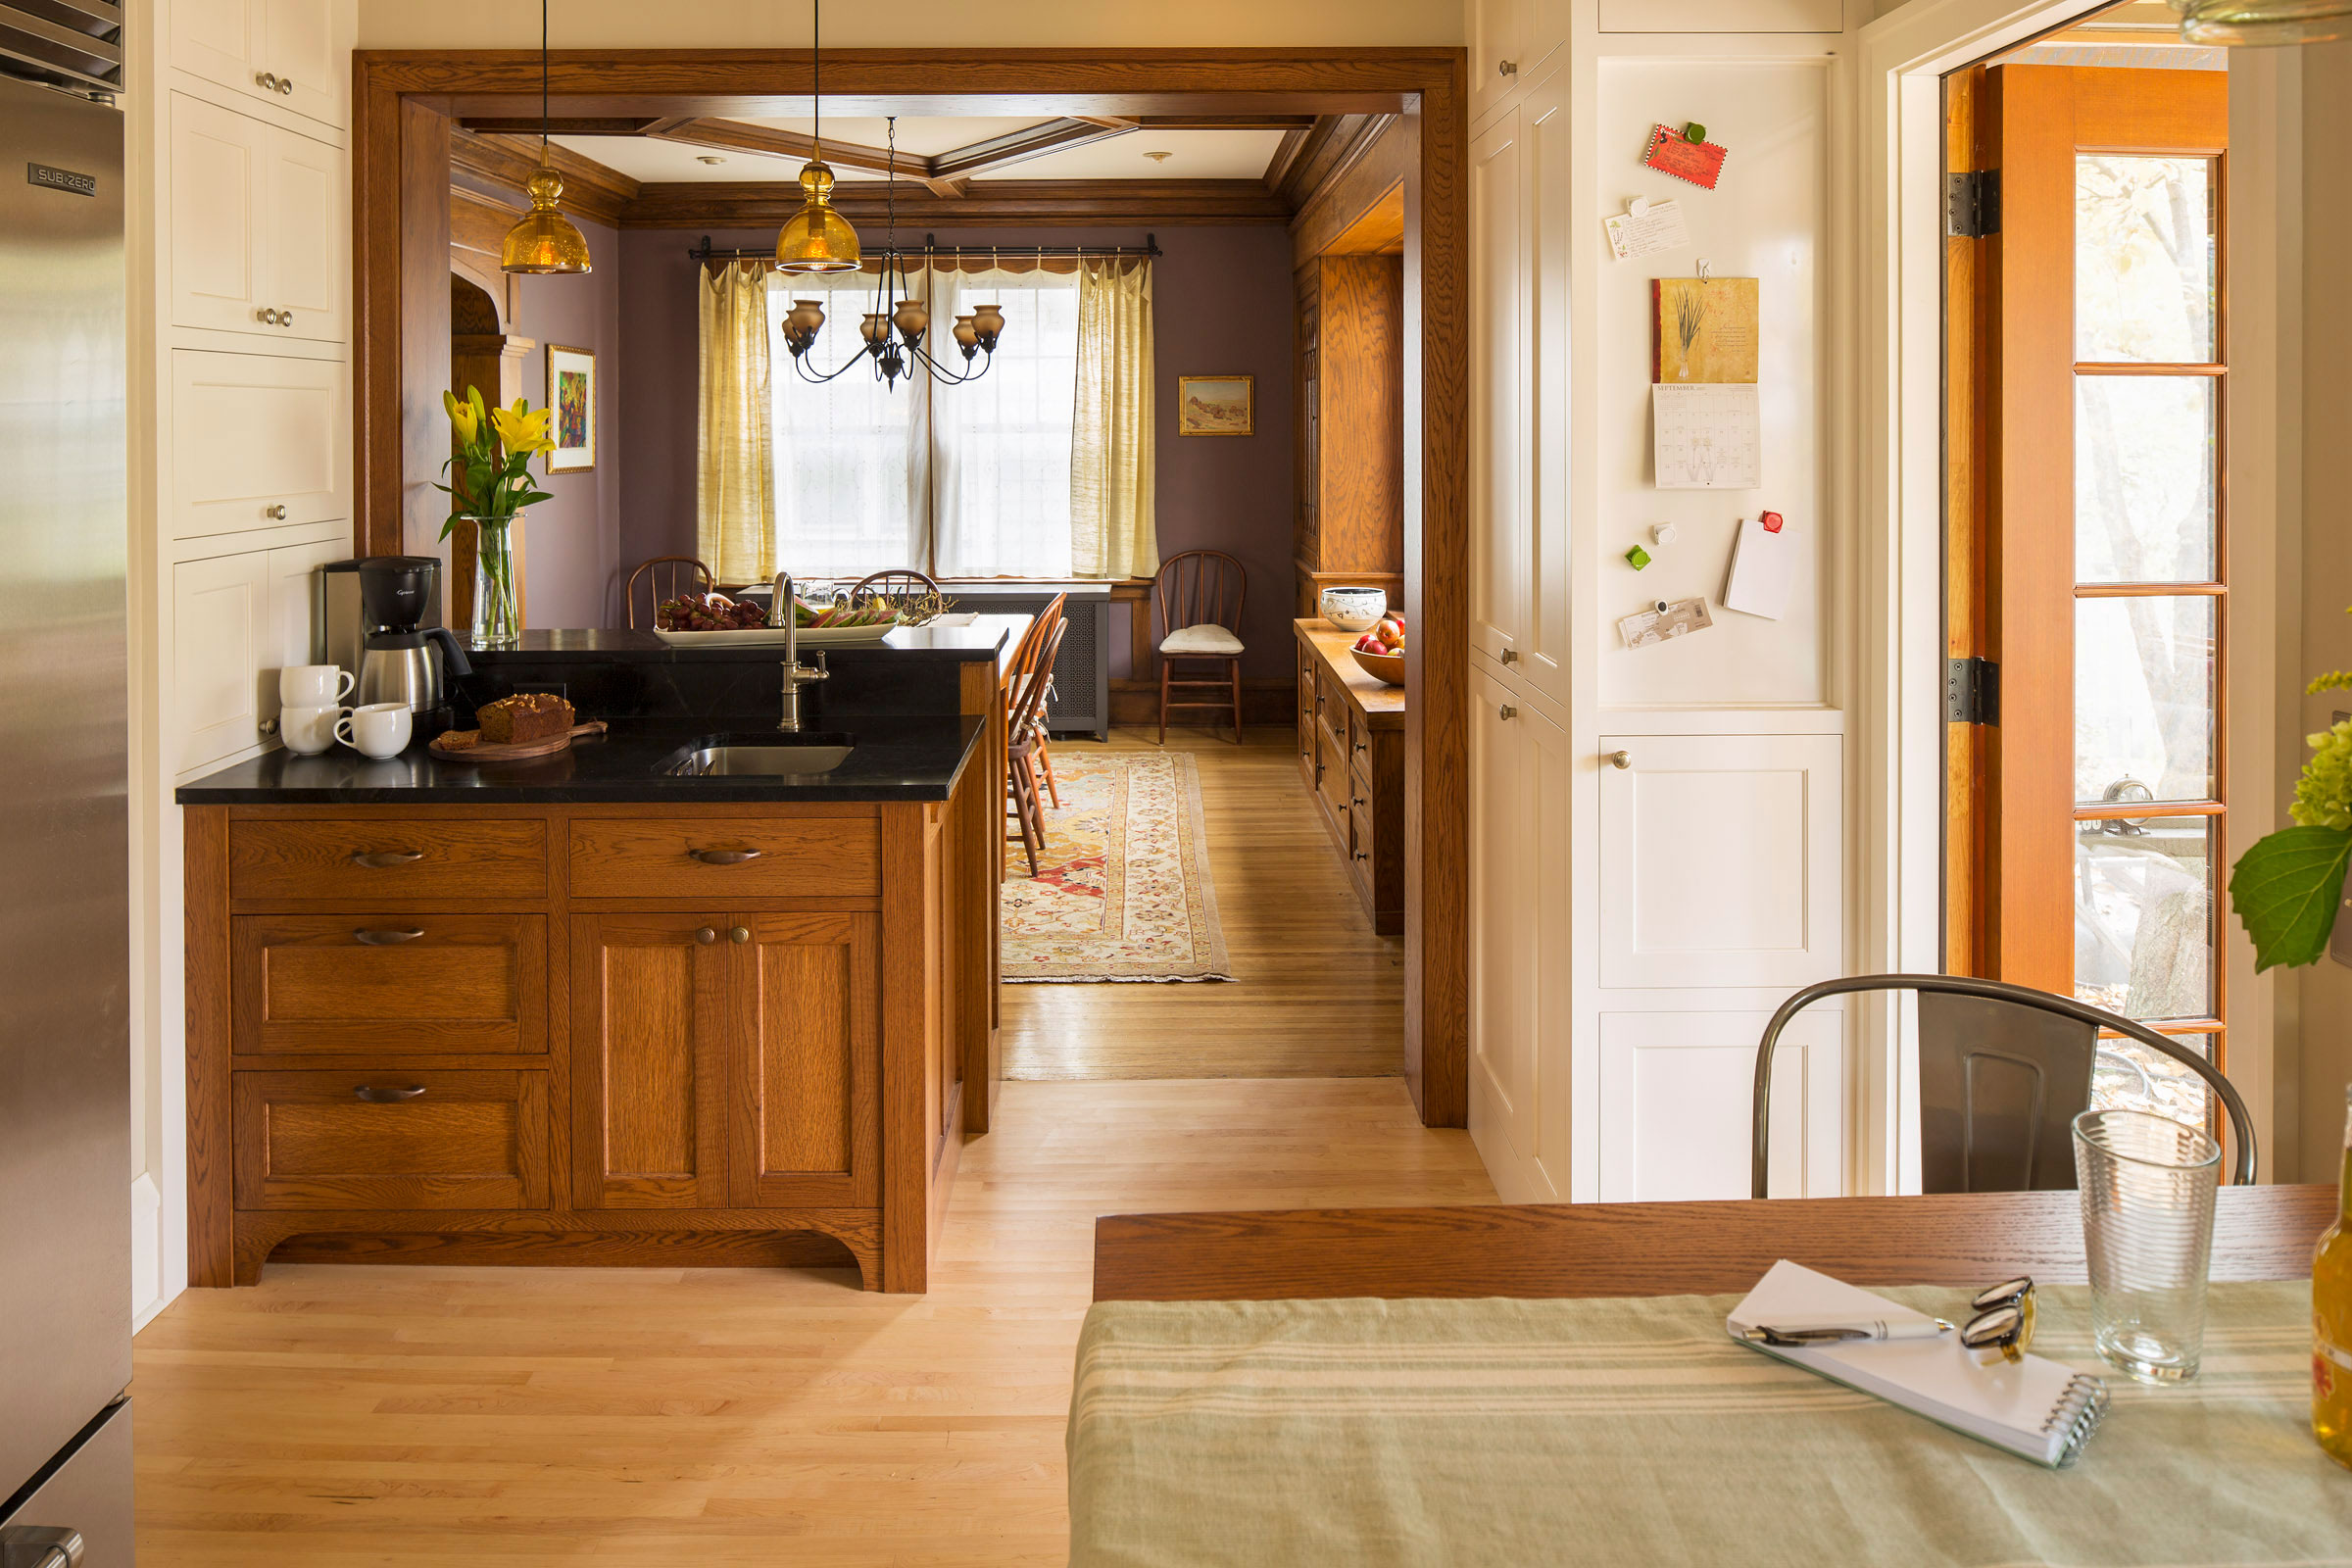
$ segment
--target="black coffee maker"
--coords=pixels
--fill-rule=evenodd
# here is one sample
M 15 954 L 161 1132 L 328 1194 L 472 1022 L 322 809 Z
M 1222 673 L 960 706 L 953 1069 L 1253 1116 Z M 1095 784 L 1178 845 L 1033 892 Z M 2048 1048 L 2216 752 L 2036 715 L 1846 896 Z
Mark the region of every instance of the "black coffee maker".
M 472 673 L 462 643 L 440 621 L 439 562 L 432 557 L 394 556 L 364 558 L 329 564 L 321 568 L 327 660 L 356 673 L 356 704 L 405 702 L 426 727 L 447 709 L 454 678 Z

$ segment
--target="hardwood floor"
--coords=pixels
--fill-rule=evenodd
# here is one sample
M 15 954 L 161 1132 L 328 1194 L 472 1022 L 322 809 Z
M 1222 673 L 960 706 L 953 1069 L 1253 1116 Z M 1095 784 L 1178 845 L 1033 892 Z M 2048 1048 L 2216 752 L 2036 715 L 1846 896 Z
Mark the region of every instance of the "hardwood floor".
M 1169 730 L 1168 746 L 1198 758 L 1210 860 L 1234 983 L 1006 986 L 1002 1001 L 1003 1074 L 1008 1079 L 1354 1077 L 1398 1074 L 1402 1064 L 1403 943 L 1374 934 L 1300 779 L 1290 730 L 1251 728 L 1240 748 L 1201 729 Z M 1152 730 L 1113 730 L 1107 749 L 1156 751 Z M 1055 744 L 1056 755 L 1084 756 L 1098 743 L 1073 739 Z
M 995 1132 L 966 1146 L 930 1295 L 910 1299 L 857 1292 L 845 1272 L 270 1266 L 257 1288 L 187 1292 L 135 1342 L 139 1550 L 149 1568 L 333 1568 L 448 1561 L 523 1568 L 552 1564 L 1059 1564 L 1067 1555 L 1063 1432 L 1076 1333 L 1090 1297 L 1092 1221 L 1099 1213 L 1160 1209 L 1494 1201 L 1467 1134 L 1420 1127 L 1399 1078 L 1259 1082 L 1006 1083 Z

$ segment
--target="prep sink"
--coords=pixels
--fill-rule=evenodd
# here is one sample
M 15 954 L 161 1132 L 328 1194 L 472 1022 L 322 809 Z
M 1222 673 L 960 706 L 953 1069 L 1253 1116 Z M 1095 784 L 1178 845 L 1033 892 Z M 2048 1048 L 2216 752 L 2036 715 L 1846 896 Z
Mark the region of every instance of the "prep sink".
M 762 777 L 789 778 L 820 775 L 841 766 L 855 748 L 855 736 L 840 732 L 771 732 L 705 737 L 674 754 L 662 764 L 663 774 L 682 777 Z

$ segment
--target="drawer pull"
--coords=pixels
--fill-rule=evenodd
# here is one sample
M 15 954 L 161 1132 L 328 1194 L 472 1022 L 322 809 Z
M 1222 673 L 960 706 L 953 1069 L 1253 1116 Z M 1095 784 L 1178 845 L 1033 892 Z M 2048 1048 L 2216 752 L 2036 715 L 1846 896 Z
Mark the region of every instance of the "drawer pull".
M 396 1103 L 414 1101 L 424 1096 L 426 1092 L 425 1086 L 384 1087 L 363 1084 L 354 1088 L 355 1097 L 363 1102 L 372 1103 Z
M 1369 858 L 1369 853 L 1360 850 L 1353 853 L 1353 858 L 1357 860 L 1365 860 Z
M 1352 796 L 1351 804 L 1356 807 L 1362 807 L 1367 805 L 1367 798 L 1360 795 Z
M 288 514 L 288 509 L 283 503 L 270 505 L 263 510 L 265 516 L 272 520 L 284 520 Z
M 703 863 L 712 865 L 732 865 L 744 863 L 760 858 L 761 852 L 755 850 L 689 850 L 687 855 Z
M 364 946 L 391 946 L 407 943 L 422 938 L 425 933 L 421 928 L 394 929 L 376 928 L 361 928 L 354 931 L 354 940 Z
M 423 858 L 423 852 L 409 850 L 370 851 L 354 852 L 350 858 L 352 863 L 365 868 L 387 868 L 416 862 Z

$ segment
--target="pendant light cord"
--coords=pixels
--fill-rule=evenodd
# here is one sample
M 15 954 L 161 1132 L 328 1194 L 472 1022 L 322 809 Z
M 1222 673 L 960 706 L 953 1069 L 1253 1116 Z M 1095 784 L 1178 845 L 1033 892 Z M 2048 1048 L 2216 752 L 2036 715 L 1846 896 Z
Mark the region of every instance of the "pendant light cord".
M 821 0 L 812 0 L 812 127 L 811 146 L 815 162 L 822 162 L 821 139 Z
M 542 0 L 542 162 L 548 159 L 549 134 L 549 0 Z

